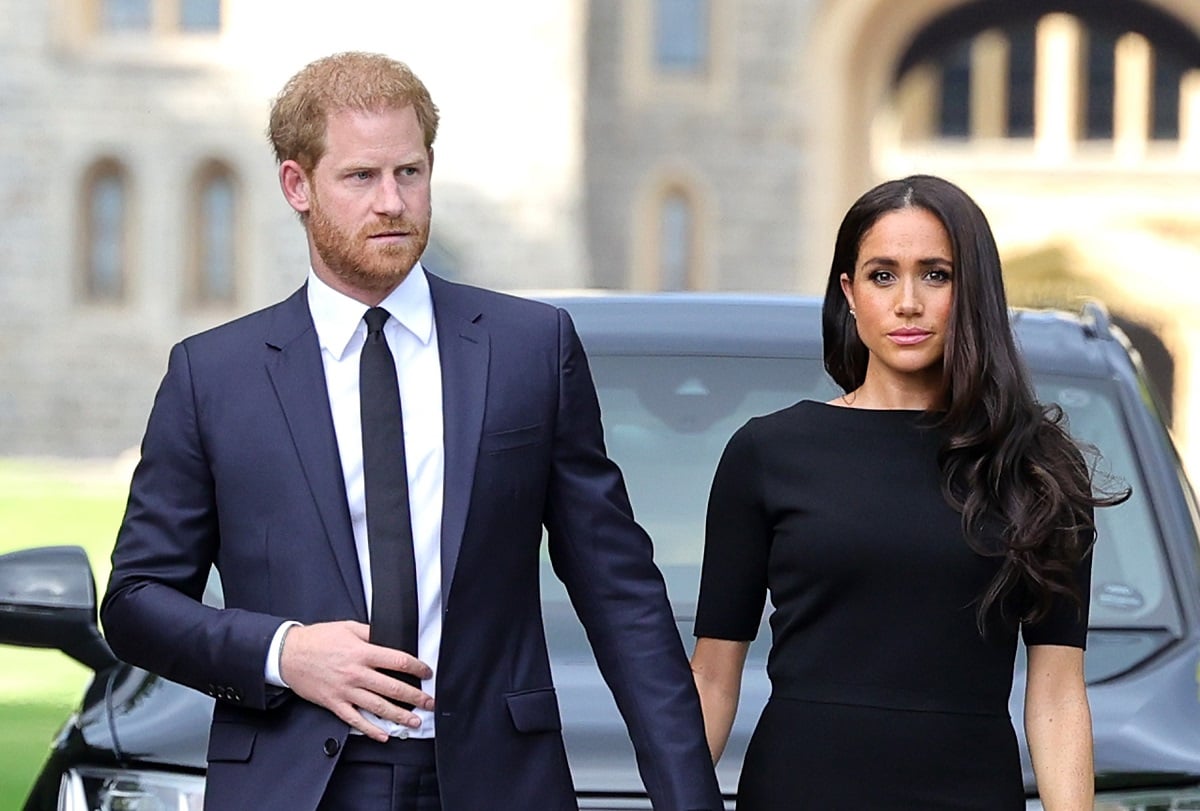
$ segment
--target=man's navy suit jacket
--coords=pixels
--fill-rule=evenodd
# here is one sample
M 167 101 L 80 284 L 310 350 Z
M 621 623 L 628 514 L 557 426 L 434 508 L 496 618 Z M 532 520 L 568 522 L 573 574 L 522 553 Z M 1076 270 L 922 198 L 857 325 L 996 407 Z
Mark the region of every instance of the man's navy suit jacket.
M 686 659 L 646 534 L 635 524 L 620 472 L 605 454 L 597 399 L 584 352 L 567 313 L 551 306 L 430 278 L 442 371 L 445 461 L 442 555 L 444 615 L 436 694 L 436 749 L 444 809 L 576 809 L 539 606 L 539 548 L 545 523 L 552 566 L 566 585 L 634 742 L 643 779 L 658 810 L 721 808 Z M 367 615 L 317 336 L 302 287 L 286 301 L 176 344 L 150 416 L 101 614 L 112 648 L 124 660 L 217 697 L 210 737 L 206 807 L 220 811 L 310 811 L 319 801 L 349 727 L 328 711 L 263 682 L 268 645 L 280 622 L 366 621 Z M 221 573 L 227 607 L 217 610 L 198 601 L 213 563 Z

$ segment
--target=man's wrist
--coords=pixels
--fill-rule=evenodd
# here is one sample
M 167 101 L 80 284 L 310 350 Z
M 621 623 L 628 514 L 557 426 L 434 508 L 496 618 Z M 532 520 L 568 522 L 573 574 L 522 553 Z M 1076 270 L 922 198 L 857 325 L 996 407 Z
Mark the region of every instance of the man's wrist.
M 302 624 L 294 621 L 289 621 L 280 625 L 273 637 L 269 648 L 264 670 L 264 677 L 267 683 L 278 687 L 289 688 L 281 673 L 282 653 L 284 644 L 287 636 L 294 627 Z

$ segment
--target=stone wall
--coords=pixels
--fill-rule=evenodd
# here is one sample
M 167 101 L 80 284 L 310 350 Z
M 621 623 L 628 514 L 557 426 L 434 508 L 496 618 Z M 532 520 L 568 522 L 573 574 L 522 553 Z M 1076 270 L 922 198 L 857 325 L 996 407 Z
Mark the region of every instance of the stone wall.
M 221 35 L 99 34 L 89 29 L 78 1 L 0 2 L 0 199 L 0 455 L 100 456 L 117 454 L 137 444 L 171 345 L 184 336 L 279 300 L 303 281 L 308 264 L 301 228 L 278 192 L 274 163 L 263 134 L 270 100 L 288 76 L 311 59 L 343 49 L 381 50 L 410 63 L 425 80 L 444 114 L 434 174 L 434 237 L 448 261 L 442 269 L 466 281 L 501 287 L 575 287 L 587 277 L 580 234 L 578 119 L 582 45 L 580 4 L 551 0 L 529 3 L 523 15 L 505 15 L 491 5 L 452 0 L 415 9 L 409 4 L 269 0 L 226 5 Z M 212 158 L 233 169 L 238 189 L 238 296 L 232 305 L 199 307 L 187 298 L 193 172 Z M 130 206 L 126 295 L 117 303 L 91 303 L 81 293 L 84 177 L 97 159 L 115 159 L 128 173 Z

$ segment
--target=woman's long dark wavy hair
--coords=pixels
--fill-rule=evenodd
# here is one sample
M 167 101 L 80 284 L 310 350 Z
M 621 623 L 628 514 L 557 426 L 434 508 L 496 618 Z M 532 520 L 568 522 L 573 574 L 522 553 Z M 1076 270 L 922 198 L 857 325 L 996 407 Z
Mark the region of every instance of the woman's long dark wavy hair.
M 854 277 L 860 244 L 867 231 L 886 213 L 910 207 L 922 208 L 940 219 L 950 239 L 954 266 L 951 315 L 944 348 L 942 384 L 937 423 L 948 437 L 939 454 L 945 500 L 961 513 L 965 538 L 978 553 L 1003 558 L 1000 569 L 979 599 L 977 621 L 982 632 L 993 606 L 1007 607 L 1009 594 L 1028 595 L 1020 620 L 1033 623 L 1047 616 L 1056 594 L 1069 595 L 1080 607 L 1085 595 L 1078 594 L 1073 571 L 1095 543 L 1094 507 L 1114 505 L 1128 499 L 1129 491 L 1096 494 L 1092 471 L 1081 449 L 1066 432 L 1061 407 L 1039 405 L 1013 338 L 996 242 L 982 210 L 963 190 L 943 179 L 922 174 L 882 183 L 861 196 L 848 211 L 838 231 L 823 307 L 824 362 L 829 375 L 847 394 L 859 388 L 865 379 L 869 352 L 861 340 L 841 287 L 840 276 Z M 998 525 L 1003 528 L 999 548 L 982 537 L 983 527 Z

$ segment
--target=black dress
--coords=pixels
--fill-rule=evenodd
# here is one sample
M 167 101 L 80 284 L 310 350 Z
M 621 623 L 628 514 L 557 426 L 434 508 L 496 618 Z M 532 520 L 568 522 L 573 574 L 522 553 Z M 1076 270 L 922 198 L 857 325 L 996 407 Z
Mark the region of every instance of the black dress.
M 1018 632 L 1015 604 L 989 620 L 985 636 L 976 627 L 977 600 L 999 567 L 998 559 L 973 552 L 962 535 L 960 515 L 943 500 L 937 457 L 943 434 L 924 426 L 920 412 L 860 410 L 804 401 L 779 412 L 751 420 L 732 437 L 718 466 L 710 497 L 696 636 L 735 640 L 754 639 L 768 590 L 774 609 L 770 617 L 772 645 L 767 668 L 773 691 L 750 743 L 739 784 L 739 811 L 784 811 L 788 809 L 978 809 L 1017 811 L 1025 807 L 1018 747 L 1008 710 Z M 1019 629 L 1026 643 L 1084 646 L 1087 622 L 1073 601 L 1063 599 L 1044 622 Z M 1077 574 L 1086 595 L 1090 556 Z

